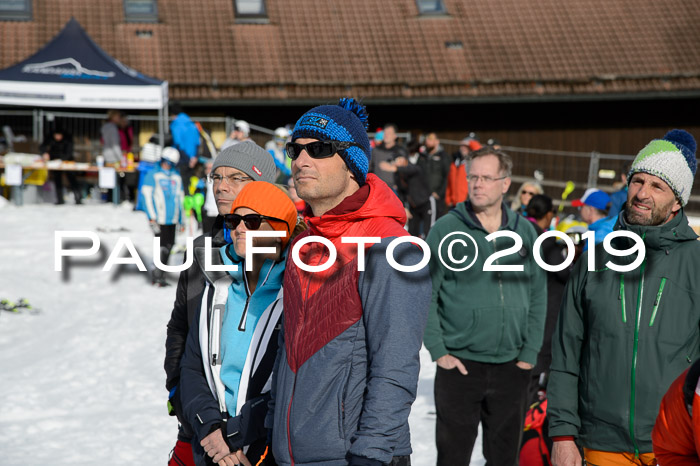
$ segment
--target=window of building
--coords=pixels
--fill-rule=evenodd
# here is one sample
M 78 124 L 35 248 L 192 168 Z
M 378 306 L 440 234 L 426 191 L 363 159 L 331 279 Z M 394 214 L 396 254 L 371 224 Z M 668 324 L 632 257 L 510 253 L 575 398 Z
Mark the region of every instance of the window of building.
M 125 22 L 158 22 L 157 0 L 124 0 L 124 4 Z
M 443 14 L 447 13 L 446 9 L 442 0 L 416 0 L 418 8 L 420 14 L 424 15 L 433 14 Z
M 32 20 L 32 4 L 31 0 L 0 0 L 0 20 L 12 20 L 27 21 Z
M 234 0 L 235 14 L 236 18 L 242 19 L 253 18 L 266 18 L 267 14 L 264 0 Z

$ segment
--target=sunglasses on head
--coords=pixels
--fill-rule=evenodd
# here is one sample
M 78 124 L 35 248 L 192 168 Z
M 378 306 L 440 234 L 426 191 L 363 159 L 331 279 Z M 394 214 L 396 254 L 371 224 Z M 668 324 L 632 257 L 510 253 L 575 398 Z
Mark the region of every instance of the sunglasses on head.
M 332 141 L 316 141 L 305 144 L 300 144 L 292 142 L 287 143 L 285 147 L 286 154 L 290 159 L 295 160 L 301 155 L 302 151 L 306 151 L 311 158 L 318 159 L 327 158 L 332 156 L 351 147 L 361 147 L 357 144 L 352 142 L 340 141 Z
M 241 221 L 243 221 L 245 226 L 248 230 L 259 230 L 263 220 L 270 220 L 282 222 L 286 225 L 289 233 L 289 226 L 286 221 L 277 218 L 265 216 L 258 214 L 247 214 L 242 216 L 238 214 L 226 214 L 224 217 L 224 224 L 231 232 L 237 228 Z

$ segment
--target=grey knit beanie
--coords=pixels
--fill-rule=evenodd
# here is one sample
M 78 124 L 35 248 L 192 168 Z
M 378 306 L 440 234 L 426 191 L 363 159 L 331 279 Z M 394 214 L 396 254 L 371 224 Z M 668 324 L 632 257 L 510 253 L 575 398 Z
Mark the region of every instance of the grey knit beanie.
M 237 169 L 248 175 L 255 181 L 263 181 L 274 183 L 277 173 L 273 157 L 270 153 L 251 141 L 244 141 L 228 147 L 221 151 L 215 159 L 212 168 L 212 173 L 219 167 L 229 167 Z

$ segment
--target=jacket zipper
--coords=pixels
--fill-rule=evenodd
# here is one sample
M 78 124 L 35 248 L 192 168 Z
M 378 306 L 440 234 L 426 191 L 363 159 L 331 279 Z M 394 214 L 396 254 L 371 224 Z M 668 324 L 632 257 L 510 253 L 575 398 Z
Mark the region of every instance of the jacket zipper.
M 502 273 L 497 271 L 498 276 L 499 290 L 502 310 L 505 308 L 505 301 L 502 283 Z M 493 245 L 493 254 L 500 252 L 497 248 L 497 240 L 494 240 Z M 501 328 L 505 329 L 505 312 L 506 311 L 502 312 L 502 317 Z M 503 332 L 501 339 L 498 344 L 499 351 L 500 350 L 503 340 L 505 336 L 505 330 Z M 497 259 L 495 262 L 496 265 L 501 265 Z
M 629 423 L 630 437 L 634 447 L 635 458 L 639 458 L 639 450 L 635 440 L 634 427 L 636 396 L 636 370 L 638 355 L 639 335 L 642 307 L 643 292 L 644 284 L 644 278 L 646 259 L 642 264 L 640 274 L 641 275 L 638 293 L 637 309 L 635 326 L 633 352 L 633 358 L 631 372 L 631 386 L 630 409 L 630 419 Z
M 247 313 L 248 311 L 249 304 L 251 297 L 250 293 L 246 299 L 246 301 L 242 315 L 238 328 L 239 331 L 245 332 L 246 328 Z
M 618 298 L 621 302 L 622 319 L 623 323 L 627 323 L 626 310 L 626 306 L 624 290 L 624 275 L 620 273 L 620 287 L 619 296 Z
M 244 271 L 243 273 L 245 290 L 247 295 L 246 302 L 244 308 L 238 328 L 239 331 L 245 332 L 246 329 L 247 315 L 248 310 L 250 301 L 252 297 L 252 292 L 251 294 L 248 283 L 247 276 Z M 256 286 L 256 290 L 263 287 L 266 283 L 268 278 L 276 264 L 274 262 L 268 271 L 268 272 L 263 281 L 260 285 Z
M 295 464 L 294 458 L 292 450 L 290 430 L 291 418 L 291 410 L 293 399 L 295 394 L 297 374 L 295 370 L 294 379 L 292 392 L 289 403 L 287 413 L 287 420 L 286 425 L 288 440 L 288 446 L 290 457 L 291 466 L 294 466 Z M 304 299 L 303 310 L 304 321 L 306 317 L 306 311 L 311 281 L 311 279 L 309 279 L 306 290 Z M 321 264 L 325 256 L 325 253 L 322 253 L 317 265 Z M 296 347 L 296 341 L 295 341 L 293 346 Z M 295 334 L 295 339 L 299 333 Z
M 288 442 L 288 450 L 289 450 L 291 466 L 295 465 L 294 457 L 293 457 L 291 440 L 290 429 L 290 420 L 292 403 L 294 396 L 296 384 L 296 372 L 294 378 L 293 388 L 288 407 L 287 414 L 287 426 L 286 426 Z
M 665 285 L 667 279 L 664 276 L 661 281 L 659 289 L 656 296 L 652 313 L 651 319 L 649 325 L 649 327 L 653 326 L 657 312 L 660 302 Z

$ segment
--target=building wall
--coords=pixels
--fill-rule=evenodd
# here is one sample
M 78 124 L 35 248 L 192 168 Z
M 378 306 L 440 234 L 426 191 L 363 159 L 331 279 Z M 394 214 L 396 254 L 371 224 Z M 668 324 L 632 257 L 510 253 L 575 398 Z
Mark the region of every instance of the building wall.
M 384 105 L 367 102 L 371 131 L 389 122 L 397 124 L 401 132 L 411 132 L 416 137 L 434 130 L 443 141 L 459 141 L 473 130 L 482 142 L 495 137 L 503 146 L 565 152 L 615 154 L 634 156 L 652 139 L 661 137 L 672 128 L 684 128 L 700 140 L 700 99 L 669 98 L 653 100 L 627 100 L 512 103 L 434 104 L 424 105 L 415 103 Z M 546 182 L 555 182 L 558 186 L 549 186 L 546 192 L 556 199 L 561 197 L 564 183 L 568 180 L 574 181 L 577 188 L 568 199 L 580 196 L 587 186 L 590 158 L 538 153 L 526 153 L 509 150 L 514 160 L 514 174 L 519 177 L 532 177 L 535 170 L 542 170 Z M 311 106 L 279 106 L 197 107 L 198 112 L 223 113 L 268 128 L 292 124 Z M 617 177 L 624 162 L 602 156 L 599 169 L 615 170 Z M 610 191 L 614 180 L 598 179 L 599 186 Z M 700 213 L 700 202 L 693 201 L 688 208 Z M 692 194 L 700 196 L 700 185 L 696 183 Z M 445 143 L 445 148 L 451 154 L 456 146 Z M 521 182 L 514 182 L 511 191 L 517 190 Z M 327 101 L 321 101 L 316 104 L 332 103 Z

